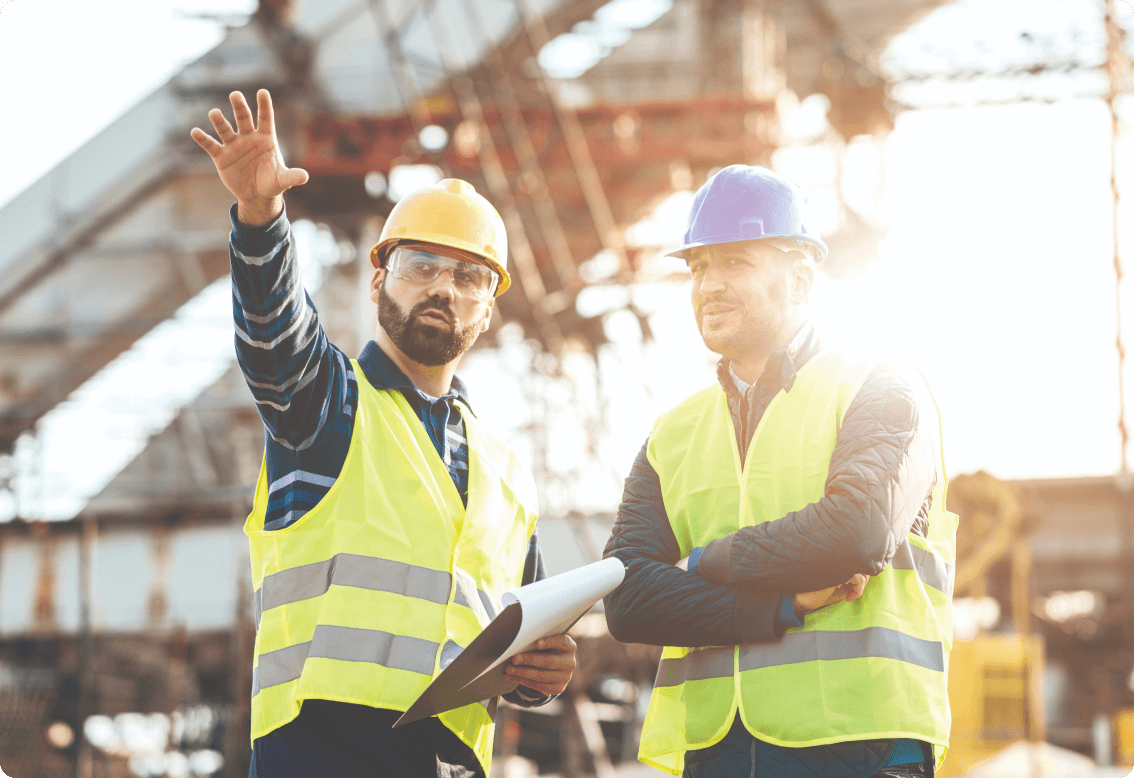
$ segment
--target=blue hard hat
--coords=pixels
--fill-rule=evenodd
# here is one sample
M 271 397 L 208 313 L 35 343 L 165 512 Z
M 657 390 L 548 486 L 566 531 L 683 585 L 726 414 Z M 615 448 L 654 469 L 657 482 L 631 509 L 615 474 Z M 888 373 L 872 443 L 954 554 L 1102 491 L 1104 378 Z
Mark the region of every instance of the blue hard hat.
M 688 258 L 691 249 L 700 246 L 759 239 L 778 238 L 795 239 L 800 246 L 806 241 L 818 249 L 816 261 L 821 261 L 829 254 L 808 211 L 807 199 L 802 189 L 791 180 L 766 168 L 736 164 L 723 168 L 702 185 L 695 195 L 683 246 L 667 255 Z

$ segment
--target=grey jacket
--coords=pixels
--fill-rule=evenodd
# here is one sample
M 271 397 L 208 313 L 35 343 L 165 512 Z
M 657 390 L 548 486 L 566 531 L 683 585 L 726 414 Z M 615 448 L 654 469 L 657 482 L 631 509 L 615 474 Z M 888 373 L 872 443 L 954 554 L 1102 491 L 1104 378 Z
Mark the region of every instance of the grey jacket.
M 642 448 L 632 466 L 613 530 L 603 556 L 621 558 L 627 569 L 625 581 L 604 600 L 610 632 L 621 641 L 658 645 L 707 646 L 777 640 L 773 616 L 783 593 L 812 591 L 844 583 L 855 573 L 878 574 L 885 568 L 910 529 L 924 536 L 940 451 L 937 411 L 920 376 L 903 361 L 886 359 L 875 366 L 847 409 L 832 456 L 823 499 L 776 520 L 744 529 L 708 544 L 700 558 L 697 574 L 674 568 L 681 555 L 663 503 L 659 479 Z M 780 391 L 791 392 L 797 370 L 822 348 L 818 333 L 807 324 L 788 345 L 773 353 L 759 381 L 740 397 L 722 359 L 717 375 L 727 393 L 739 444 L 744 451 L 770 400 Z
M 604 599 L 610 634 L 624 642 L 695 647 L 776 641 L 786 627 L 775 615 L 785 595 L 822 589 L 844 583 L 856 573 L 878 574 L 886 567 L 910 530 L 924 537 L 940 452 L 938 412 L 921 377 L 904 362 L 886 359 L 875 366 L 847 408 L 831 459 L 823 498 L 779 519 L 750 527 L 709 543 L 700 554 L 696 573 L 674 567 L 682 556 L 663 503 L 659 479 L 642 447 L 632 467 L 604 557 L 617 556 L 627 568 L 624 582 Z M 792 341 L 772 354 L 758 382 L 741 396 L 723 359 L 718 366 L 718 378 L 726 391 L 742 457 L 769 402 L 779 391 L 792 392 L 797 371 L 822 348 L 818 332 L 806 324 Z M 861 765 L 849 774 L 872 775 L 890 756 L 895 740 L 873 740 L 791 750 L 762 743 L 761 757 L 769 775 L 823 774 L 831 762 Z

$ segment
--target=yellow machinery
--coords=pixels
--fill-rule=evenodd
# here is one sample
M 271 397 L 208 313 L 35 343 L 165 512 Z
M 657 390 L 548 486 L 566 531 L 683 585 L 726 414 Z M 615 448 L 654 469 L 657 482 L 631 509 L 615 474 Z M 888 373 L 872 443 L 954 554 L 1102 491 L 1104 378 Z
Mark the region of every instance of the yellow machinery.
M 936 774 L 941 778 L 962 775 L 972 767 L 1019 740 L 1042 741 L 1044 725 L 1042 682 L 1044 647 L 1042 639 L 1034 635 L 979 635 L 970 640 L 955 640 L 950 657 L 949 678 L 949 694 L 952 717 L 950 747 L 941 770 Z
M 983 472 L 955 478 L 949 486 L 949 507 L 961 516 L 958 531 L 958 563 L 954 596 L 984 597 L 987 593 L 986 576 L 991 566 L 1006 555 L 1011 554 L 1011 608 L 1016 634 L 978 634 L 970 640 L 954 640 L 949 662 L 949 694 L 952 717 L 950 748 L 938 777 L 959 776 L 1017 740 L 1044 741 L 1043 679 L 1044 645 L 1041 636 L 1031 634 L 1029 613 L 1031 559 L 1022 530 L 1023 510 L 1014 489 Z
M 1125 708 L 1117 711 L 1114 716 L 1114 741 L 1117 761 L 1118 765 L 1134 765 L 1134 708 Z

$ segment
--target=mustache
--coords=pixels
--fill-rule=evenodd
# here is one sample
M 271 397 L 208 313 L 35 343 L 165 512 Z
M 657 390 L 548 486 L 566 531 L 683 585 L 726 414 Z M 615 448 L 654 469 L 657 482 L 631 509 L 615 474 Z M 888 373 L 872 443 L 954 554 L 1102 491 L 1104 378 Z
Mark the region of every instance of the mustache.
M 737 307 L 740 303 L 739 299 L 730 295 L 714 295 L 712 296 L 702 296 L 699 302 L 699 307 L 703 308 L 709 305 L 716 304 L 726 305 L 733 307 Z
M 418 303 L 411 311 L 409 317 L 411 320 L 417 316 L 429 312 L 434 312 L 441 313 L 451 324 L 455 319 L 454 312 L 449 304 L 441 299 L 437 298 Z

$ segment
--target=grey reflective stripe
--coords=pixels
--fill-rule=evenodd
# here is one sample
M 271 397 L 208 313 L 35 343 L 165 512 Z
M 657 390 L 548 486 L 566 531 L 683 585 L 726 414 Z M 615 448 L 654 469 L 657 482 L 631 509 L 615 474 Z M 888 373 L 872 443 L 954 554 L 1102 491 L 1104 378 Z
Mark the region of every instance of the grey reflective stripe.
M 721 677 L 732 678 L 734 669 L 734 651 L 732 647 L 715 647 L 695 650 L 681 658 L 663 658 L 660 662 L 654 686 L 659 687 L 675 686 L 687 681 L 702 680 Z
M 950 581 L 951 571 L 950 567 L 940 555 L 933 551 L 914 546 L 907 542 L 903 542 L 890 562 L 894 569 L 915 570 L 922 581 L 951 597 L 952 593 Z
M 440 667 L 444 669 L 460 654 L 463 649 L 458 643 L 448 639 L 442 648 L 440 659 Z
M 392 634 L 388 632 L 330 625 L 318 625 L 312 642 L 310 656 L 358 662 L 367 662 L 432 676 L 438 644 L 424 639 Z
M 821 660 L 825 661 L 873 657 L 890 659 L 909 663 L 935 671 L 944 672 L 944 649 L 940 642 L 917 638 L 892 629 L 881 627 L 871 627 L 860 630 L 844 631 L 805 630 L 786 634 L 781 642 L 772 644 L 745 644 L 740 647 L 739 668 L 742 671 Z
M 498 614 L 498 609 L 492 601 L 491 597 L 484 591 L 478 588 L 478 594 L 482 604 L 486 611 L 490 619 L 494 619 Z
M 477 612 L 479 617 L 482 613 L 483 609 L 475 582 L 470 575 L 462 570 L 457 569 L 455 575 L 456 580 L 454 601 Z
M 254 613 L 254 622 L 258 630 L 263 610 L 263 587 L 254 591 L 253 603 Z
M 456 579 L 456 591 L 455 602 L 471 609 L 480 616 L 484 616 L 488 620 L 494 619 L 499 611 L 489 595 L 477 587 L 476 582 L 470 574 L 458 568 L 455 575 Z
M 262 655 L 257 666 L 253 671 L 252 688 L 252 697 L 256 696 L 262 688 L 266 688 L 291 681 L 300 677 L 304 663 L 308 655 L 311 643 L 304 642 Z
M 297 679 L 302 673 L 304 663 L 308 657 L 315 657 L 376 664 L 390 668 L 404 670 L 430 676 L 433 671 L 435 658 L 439 645 L 431 641 L 379 631 L 329 625 L 318 625 L 311 641 L 262 654 L 253 675 L 253 697 L 262 689 Z
M 441 604 L 447 603 L 451 586 L 451 578 L 447 572 L 381 558 L 341 553 L 328 560 L 287 569 L 266 577 L 261 588 L 254 595 L 257 625 L 263 612 L 279 606 L 326 594 L 331 584 L 395 593 Z
M 745 644 L 740 646 L 738 667 L 742 671 L 821 660 L 832 660 L 877 657 L 906 662 L 940 672 L 944 672 L 944 651 L 941 643 L 917 638 L 885 627 L 872 627 L 853 631 L 831 631 L 809 630 L 786 634 L 781 642 L 772 644 Z M 687 681 L 733 677 L 732 647 L 718 647 L 694 651 L 681 658 L 661 659 L 655 683 L 657 687 L 675 686 Z

